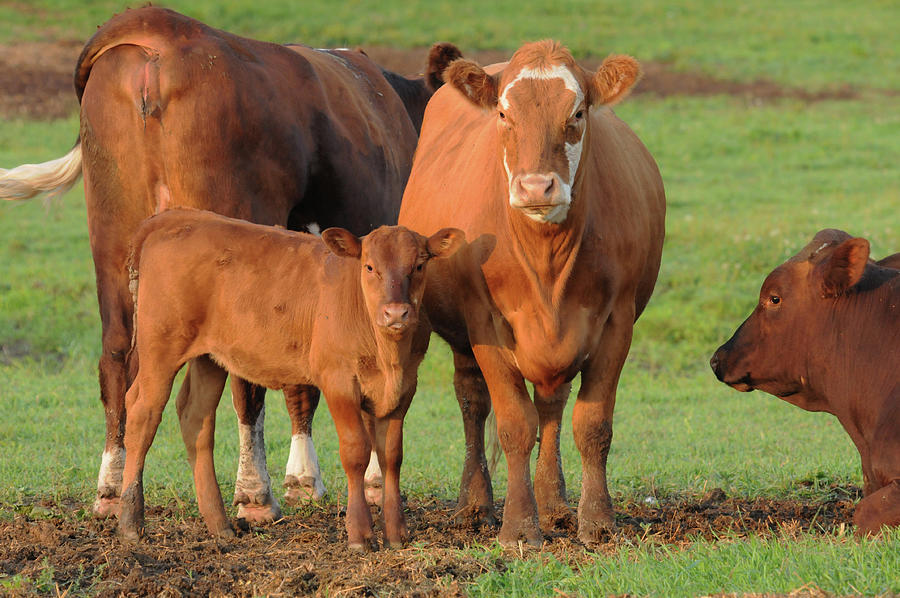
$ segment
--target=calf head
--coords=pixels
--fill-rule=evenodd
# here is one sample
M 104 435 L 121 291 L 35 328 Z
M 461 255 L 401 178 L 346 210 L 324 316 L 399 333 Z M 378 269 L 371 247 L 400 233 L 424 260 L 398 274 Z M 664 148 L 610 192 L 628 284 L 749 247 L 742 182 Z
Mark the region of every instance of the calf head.
M 361 239 L 344 229 L 331 227 L 322 232 L 322 239 L 331 252 L 339 256 L 359 259 L 361 288 L 369 317 L 378 330 L 394 338 L 402 337 L 417 324 L 419 308 L 425 285 L 425 269 L 428 261 L 433 258 L 450 256 L 458 249 L 464 239 L 464 232 L 453 228 L 444 228 L 428 238 L 401 226 L 382 226 Z
M 807 379 L 811 371 L 828 357 L 828 327 L 839 298 L 861 279 L 866 268 L 869 254 L 869 243 L 864 239 L 851 237 L 842 231 L 827 229 L 819 232 L 809 244 L 795 256 L 774 270 L 763 283 L 756 308 L 729 340 L 716 351 L 710 363 L 718 379 L 740 391 L 759 389 L 808 409 L 817 398 Z
M 573 201 L 573 191 L 583 151 L 589 140 L 589 112 L 592 106 L 614 104 L 628 93 L 640 76 L 640 66 L 630 56 L 614 55 L 607 58 L 595 74 L 589 73 L 577 65 L 569 51 L 554 41 L 542 41 L 521 46 L 502 73 L 492 76 L 471 61 L 457 59 L 445 72 L 445 80 L 478 106 L 494 112 L 499 133 L 503 165 L 507 174 L 510 205 L 538 223 L 560 223 L 565 220 Z

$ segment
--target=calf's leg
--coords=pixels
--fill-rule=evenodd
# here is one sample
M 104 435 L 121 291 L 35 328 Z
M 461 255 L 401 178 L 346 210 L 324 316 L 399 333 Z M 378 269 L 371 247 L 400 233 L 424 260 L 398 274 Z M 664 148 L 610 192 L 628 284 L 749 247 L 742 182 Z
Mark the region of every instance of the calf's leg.
M 457 509 L 457 520 L 462 523 L 473 518 L 476 524 L 495 526 L 497 521 L 494 509 L 492 488 L 488 466 L 485 454 L 485 421 L 491 410 L 491 398 L 482 371 L 473 356 L 454 351 L 454 386 L 463 420 L 466 448 Z
M 273 493 L 272 484 L 267 468 L 264 434 L 265 406 L 266 388 L 252 384 L 232 374 L 231 381 L 233 404 L 238 420 L 239 440 L 240 444 L 238 469 L 235 485 L 233 504 L 238 506 L 237 519 L 250 523 L 270 523 L 281 518 L 281 509 Z
M 340 457 L 348 482 L 348 496 L 345 523 L 348 536 L 348 548 L 353 551 L 377 550 L 378 546 L 374 534 L 370 509 L 365 497 L 364 476 L 372 448 L 369 433 L 362 419 L 359 399 L 347 394 L 329 393 L 328 388 L 323 388 L 338 436 Z
M 403 502 L 399 484 L 401 467 L 403 458 L 403 421 L 414 392 L 414 389 L 403 398 L 397 410 L 388 417 L 379 418 L 375 421 L 374 436 L 378 459 L 381 464 L 380 468 L 383 473 L 383 503 L 382 512 L 384 521 L 385 545 L 396 548 L 402 547 L 409 537 L 408 527 L 403 510 Z
M 227 372 L 203 355 L 191 361 L 189 374 L 178 396 L 176 404 L 182 435 L 193 474 L 199 511 L 212 535 L 228 537 L 233 536 L 233 531 L 227 518 L 215 473 L 213 450 L 214 446 L 215 414 L 225 383 Z
M 285 502 L 294 503 L 305 500 L 320 500 L 326 493 L 312 435 L 312 423 L 314 414 L 320 399 L 319 390 L 313 386 L 300 385 L 284 389 L 285 402 L 291 422 L 292 432 L 290 451 L 283 484 Z
M 534 480 L 534 489 L 540 524 L 543 530 L 550 530 L 558 526 L 566 526 L 574 521 L 574 513 L 567 503 L 565 482 L 562 469 L 560 449 L 560 428 L 562 416 L 568 397 L 571 385 L 564 384 L 549 397 L 544 397 L 535 389 L 534 401 L 538 416 L 540 433 L 539 442 L 539 449 Z
M 900 480 L 894 480 L 887 485 L 868 495 L 859 502 L 854 513 L 853 521 L 856 526 L 856 536 L 877 535 L 883 527 L 900 526 Z
M 153 440 L 172 387 L 174 372 L 157 371 L 152 373 L 141 371 L 125 397 L 129 416 L 126 423 L 124 442 L 126 454 L 123 476 L 123 490 L 121 498 L 117 535 L 125 542 L 136 542 L 144 533 L 144 501 L 142 480 L 144 464 L 147 452 Z

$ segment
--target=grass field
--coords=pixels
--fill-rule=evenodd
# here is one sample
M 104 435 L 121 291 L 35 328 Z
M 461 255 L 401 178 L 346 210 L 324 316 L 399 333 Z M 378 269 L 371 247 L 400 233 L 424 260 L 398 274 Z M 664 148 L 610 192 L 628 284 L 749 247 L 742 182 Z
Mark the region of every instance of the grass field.
M 618 501 L 700 495 L 720 487 L 730 496 L 822 498 L 835 486 L 862 485 L 857 453 L 834 417 L 804 412 L 763 393 L 740 394 L 716 382 L 706 362 L 749 312 L 765 274 L 806 244 L 818 229 L 832 226 L 869 239 L 876 257 L 900 250 L 900 176 L 896 165 L 900 150 L 900 54 L 893 30 L 900 21 L 900 8 L 895 2 L 748 4 L 733 6 L 702 0 L 669 5 L 647 1 L 597 6 L 572 0 L 536 7 L 513 2 L 436 4 L 423 2 L 329 3 L 176 2 L 168 4 L 213 25 L 257 38 L 325 45 L 364 44 L 421 46 L 437 39 L 453 41 L 465 51 L 486 48 L 512 49 L 525 39 L 558 37 L 580 54 L 631 53 L 640 59 L 669 61 L 673 68 L 747 81 L 764 76 L 784 85 L 815 89 L 861 86 L 863 94 L 853 101 L 759 103 L 729 96 L 629 99 L 616 112 L 636 130 L 660 165 L 668 195 L 667 238 L 656 294 L 640 321 L 619 389 L 613 444 L 609 459 L 610 489 Z M 0 403 L 6 415 L 0 423 L 0 517 L 37 496 L 91 501 L 104 431 L 96 374 L 100 335 L 82 192 L 75 189 L 48 210 L 40 201 L 0 204 Z M 833 594 L 900 593 L 900 534 L 869 543 L 813 529 L 785 538 L 698 540 L 684 547 L 632 545 L 575 565 L 540 556 L 512 561 L 505 573 L 488 573 L 467 590 L 474 595 L 635 594 L 784 593 L 809 585 Z M 402 486 L 410 496 L 455 498 L 465 445 L 452 389 L 449 353 L 437 338 L 420 373 L 420 387 L 407 421 Z M 122 4 L 109 2 L 42 1 L 0 4 L 0 43 L 39 39 L 83 39 Z M 75 116 L 58 122 L 0 122 L 0 167 L 58 158 L 73 145 L 79 124 Z M 169 408 L 149 457 L 145 478 L 149 502 L 193 501 L 193 488 L 173 413 Z M 346 494 L 333 429 L 325 408 L 318 413 L 314 431 L 331 500 Z M 282 400 L 273 392 L 266 419 L 270 469 L 277 480 L 287 457 L 290 431 Z M 219 409 L 217 463 L 224 495 L 230 495 L 237 463 L 235 418 L 227 405 Z M 580 487 L 580 468 L 569 425 L 563 435 L 563 463 L 573 505 Z M 502 465 L 495 479 L 495 495 L 506 493 Z

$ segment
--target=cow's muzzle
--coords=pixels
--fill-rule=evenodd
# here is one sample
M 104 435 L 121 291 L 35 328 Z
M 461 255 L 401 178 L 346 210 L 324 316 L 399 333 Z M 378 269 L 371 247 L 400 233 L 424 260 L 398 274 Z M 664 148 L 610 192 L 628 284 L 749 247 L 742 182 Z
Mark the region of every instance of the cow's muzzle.
M 710 365 L 718 380 L 739 391 L 744 392 L 748 392 L 754 389 L 749 371 L 747 374 L 739 378 L 729 376 L 727 365 L 727 358 L 723 353 L 724 346 L 718 349 L 713 355 L 710 360 Z
M 510 195 L 509 202 L 511 207 L 521 210 L 524 214 L 535 221 L 559 223 L 565 220 L 571 201 L 571 190 L 561 179 L 557 174 L 537 174 L 531 173 L 514 177 L 510 184 Z
M 405 332 L 410 327 L 413 322 L 413 310 L 411 305 L 407 303 L 390 303 L 382 305 L 377 321 L 377 325 L 390 332 L 399 333 Z

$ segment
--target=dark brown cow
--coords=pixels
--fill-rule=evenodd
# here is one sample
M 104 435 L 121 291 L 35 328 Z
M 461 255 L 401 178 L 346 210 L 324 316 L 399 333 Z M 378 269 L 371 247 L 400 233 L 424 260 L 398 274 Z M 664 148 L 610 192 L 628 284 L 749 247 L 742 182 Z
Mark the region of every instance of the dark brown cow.
M 865 495 L 853 515 L 858 535 L 875 533 L 883 526 L 900 526 L 900 371 L 896 366 L 900 361 L 900 271 L 885 266 L 900 264 L 897 254 L 876 263 L 869 261 L 869 242 L 862 238 L 854 238 L 842 231 L 831 229 L 820 231 L 802 251 L 772 272 L 763 283 L 756 308 L 732 337 L 715 352 L 710 363 L 718 379 L 740 391 L 759 389 L 809 411 L 825 411 L 836 416 L 853 441 L 861 456 Z
M 484 70 L 469 61 L 454 61 L 444 74 L 448 84 L 434 95 L 426 110 L 421 137 L 400 212 L 400 222 L 414 229 L 433 232 L 446 225 L 463 229 L 469 241 L 454 257 L 431 266 L 425 302 L 431 323 L 454 351 L 456 392 L 464 420 L 467 450 L 459 501 L 460 512 L 475 513 L 482 521 L 493 521 L 492 489 L 484 454 L 484 420 L 493 404 L 501 445 L 508 461 L 509 483 L 499 540 L 505 544 L 542 541 L 539 525 L 550 526 L 559 518 L 570 518 L 559 454 L 559 425 L 573 378 L 581 372 L 581 386 L 573 414 L 574 438 L 582 457 L 583 481 L 578 513 L 578 538 L 595 542 L 604 529 L 615 525 L 606 479 L 606 461 L 612 436 L 613 409 L 618 378 L 630 346 L 633 325 L 649 299 L 656 281 L 664 235 L 665 196 L 657 165 L 633 132 L 607 108 L 626 94 L 639 77 L 639 64 L 628 56 L 609 56 L 595 74 L 578 67 L 568 51 L 553 41 L 523 45 L 508 63 Z M 539 429 L 541 441 L 533 487 L 528 463 Z M 528 396 L 525 381 L 534 383 L 534 403 Z
M 445 65 L 460 52 L 448 43 L 433 47 L 425 79 L 409 80 L 379 68 L 358 50 L 317 50 L 299 45 L 283 46 L 234 36 L 169 10 L 151 7 L 123 12 L 101 27 L 85 46 L 75 71 L 75 87 L 81 103 L 81 128 L 78 145 L 65 157 L 41 165 L 27 165 L 0 173 L 0 198 L 27 198 L 41 191 L 65 191 L 83 172 L 88 220 L 102 324 L 102 353 L 99 366 L 101 397 L 106 413 L 107 432 L 94 511 L 101 516 L 117 512 L 123 462 L 124 398 L 127 381 L 125 359 L 131 337 L 132 308 L 125 265 L 130 239 L 142 219 L 173 206 L 199 207 L 246 220 L 292 228 L 341 226 L 361 235 L 378 225 L 395 223 L 425 104 Z M 242 448 L 234 498 L 247 520 L 272 520 L 280 516 L 266 471 L 262 427 L 264 390 L 232 377 L 232 389 L 239 418 Z M 319 392 L 313 388 L 290 388 L 285 394 L 295 428 L 286 484 L 305 485 L 314 496 L 324 493 L 315 457 L 295 454 L 298 448 L 312 448 L 308 430 Z
M 371 452 L 370 428 L 385 480 L 383 513 L 386 545 L 398 545 L 408 537 L 399 488 L 403 419 L 416 388 L 416 371 L 427 349 L 430 327 L 417 325 L 428 260 L 454 253 L 463 238 L 459 230 L 443 229 L 428 239 L 403 227 L 381 227 L 360 240 L 345 229 L 328 228 L 321 237 L 243 222 L 203 211 L 171 210 L 152 218 L 138 230 L 130 268 L 135 296 L 135 345 L 140 367 L 127 395 L 126 451 L 119 533 L 127 540 L 136 540 L 143 528 L 142 467 L 179 368 L 192 359 L 191 392 L 179 396 L 177 410 L 194 475 L 199 510 L 212 534 L 231 534 L 215 475 L 213 455 L 215 412 L 226 379 L 226 370 L 262 387 L 281 388 L 292 385 L 314 385 L 323 391 L 338 433 L 341 460 L 348 478 L 347 531 L 351 549 L 377 548 L 362 480 Z

